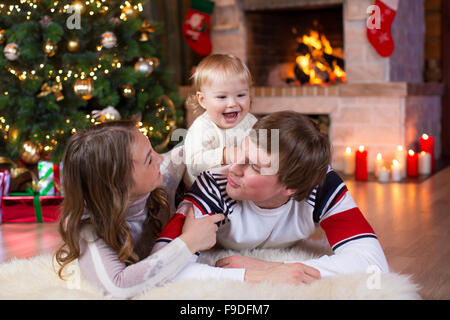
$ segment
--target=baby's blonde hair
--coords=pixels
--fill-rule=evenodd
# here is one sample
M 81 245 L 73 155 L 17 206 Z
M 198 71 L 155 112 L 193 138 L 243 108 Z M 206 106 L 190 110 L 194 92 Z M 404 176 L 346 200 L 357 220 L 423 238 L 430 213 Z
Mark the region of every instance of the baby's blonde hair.
M 252 85 L 252 76 L 247 66 L 237 57 L 230 54 L 214 54 L 206 57 L 200 62 L 191 78 L 195 92 L 200 91 L 203 86 L 219 79 L 228 79 L 237 77 L 239 81 L 246 82 L 250 88 Z M 186 102 L 186 106 L 192 109 L 195 116 L 199 115 L 205 111 L 200 105 L 195 93 L 187 98 Z

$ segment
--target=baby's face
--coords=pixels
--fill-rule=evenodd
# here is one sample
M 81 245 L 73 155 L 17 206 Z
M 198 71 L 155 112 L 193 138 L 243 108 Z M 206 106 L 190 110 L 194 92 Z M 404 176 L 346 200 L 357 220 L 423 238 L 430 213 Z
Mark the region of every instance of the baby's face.
M 250 108 L 250 89 L 248 83 L 235 79 L 217 79 L 203 86 L 200 91 L 197 92 L 197 97 L 200 104 L 206 111 L 214 123 L 219 127 L 223 129 L 233 128 L 246 116 Z

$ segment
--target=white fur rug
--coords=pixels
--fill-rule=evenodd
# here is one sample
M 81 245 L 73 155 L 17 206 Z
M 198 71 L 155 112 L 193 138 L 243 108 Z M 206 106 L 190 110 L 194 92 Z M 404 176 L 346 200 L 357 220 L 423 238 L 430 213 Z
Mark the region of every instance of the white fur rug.
M 213 280 L 189 281 L 170 283 L 162 287 L 150 288 L 134 299 L 171 300 L 179 299 L 188 300 L 245 300 L 305 299 L 421 299 L 418 293 L 418 286 L 411 282 L 409 276 L 392 273 L 382 274 L 378 277 L 371 272 L 358 274 L 344 275 L 321 279 L 309 285 L 294 286 L 290 285 L 277 285 L 266 282 L 257 284 L 251 284 L 234 281 Z M 112 299 L 80 277 L 75 276 L 66 282 L 59 279 L 53 268 L 54 263 L 51 255 L 47 254 L 28 259 L 14 259 L 0 266 L 0 299 L 21 299 L 25 300 L 66 299 Z M 311 242 L 304 242 L 302 246 L 289 249 L 264 249 L 248 251 L 238 253 L 273 261 L 304 260 L 323 254 L 323 245 Z M 213 265 L 217 259 L 234 254 L 238 252 L 220 250 L 202 254 L 199 261 Z M 74 271 L 74 275 L 79 275 L 78 263 L 73 263 L 69 269 Z

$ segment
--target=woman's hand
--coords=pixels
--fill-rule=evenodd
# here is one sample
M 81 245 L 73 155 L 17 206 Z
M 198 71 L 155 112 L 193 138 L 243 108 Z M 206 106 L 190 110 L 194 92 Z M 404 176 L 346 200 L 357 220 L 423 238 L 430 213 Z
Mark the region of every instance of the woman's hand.
M 185 242 L 192 253 L 199 251 L 207 250 L 216 244 L 216 235 L 218 228 L 216 223 L 224 219 L 224 214 L 216 214 L 211 216 L 195 219 L 193 207 L 191 206 L 186 215 L 186 218 L 182 230 L 182 234 L 178 237 Z
M 297 285 L 302 284 L 309 284 L 316 280 L 320 279 L 320 272 L 314 268 L 301 263 L 282 263 L 282 264 L 263 270 L 246 270 L 244 280 L 251 283 L 258 283 L 263 281 L 267 281 L 278 284 L 282 283 L 287 284 Z

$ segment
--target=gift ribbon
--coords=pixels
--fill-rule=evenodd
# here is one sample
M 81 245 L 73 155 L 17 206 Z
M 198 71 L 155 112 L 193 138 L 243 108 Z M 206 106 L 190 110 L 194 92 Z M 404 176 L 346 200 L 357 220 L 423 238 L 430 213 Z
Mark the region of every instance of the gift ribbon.
M 42 223 L 43 221 L 41 204 L 39 199 L 40 195 L 39 191 L 36 191 L 29 187 L 26 187 L 26 192 L 24 193 L 10 193 L 11 196 L 33 196 L 33 204 L 35 212 L 36 222 L 38 223 Z

